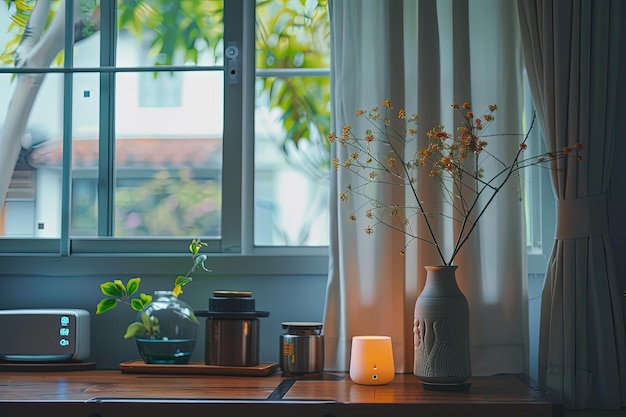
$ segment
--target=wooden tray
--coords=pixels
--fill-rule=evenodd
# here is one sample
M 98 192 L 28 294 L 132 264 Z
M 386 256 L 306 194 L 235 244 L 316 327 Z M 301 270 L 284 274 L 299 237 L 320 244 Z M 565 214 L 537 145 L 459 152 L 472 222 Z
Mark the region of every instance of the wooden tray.
M 119 367 L 122 373 L 157 374 L 167 374 L 182 375 L 186 374 L 201 375 L 219 375 L 242 376 L 267 376 L 273 373 L 278 367 L 278 363 L 261 363 L 256 366 L 245 367 L 235 366 L 224 366 L 206 365 L 205 363 L 197 361 L 192 361 L 187 364 L 147 364 L 142 360 L 134 360 L 120 363 Z

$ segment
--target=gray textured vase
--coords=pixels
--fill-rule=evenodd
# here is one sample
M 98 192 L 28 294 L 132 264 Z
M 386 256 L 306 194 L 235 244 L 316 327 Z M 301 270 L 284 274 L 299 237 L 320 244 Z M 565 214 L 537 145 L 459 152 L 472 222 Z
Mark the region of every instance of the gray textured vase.
M 471 377 L 470 353 L 469 348 L 469 309 L 467 301 L 457 284 L 455 273 L 457 266 L 426 266 L 427 276 L 424 289 L 416 300 L 414 318 L 414 373 L 422 382 L 434 384 L 458 384 L 462 383 Z

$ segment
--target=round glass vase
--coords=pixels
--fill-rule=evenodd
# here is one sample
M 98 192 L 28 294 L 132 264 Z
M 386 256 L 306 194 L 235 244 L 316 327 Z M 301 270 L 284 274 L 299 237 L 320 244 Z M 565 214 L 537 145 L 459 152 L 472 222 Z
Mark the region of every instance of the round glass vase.
M 141 358 L 148 364 L 185 364 L 189 362 L 195 345 L 198 322 L 191 307 L 168 291 L 155 291 L 152 302 L 147 305 L 138 315 L 138 321 L 144 323 L 147 329 L 146 333 L 142 335 L 136 335 L 136 342 Z

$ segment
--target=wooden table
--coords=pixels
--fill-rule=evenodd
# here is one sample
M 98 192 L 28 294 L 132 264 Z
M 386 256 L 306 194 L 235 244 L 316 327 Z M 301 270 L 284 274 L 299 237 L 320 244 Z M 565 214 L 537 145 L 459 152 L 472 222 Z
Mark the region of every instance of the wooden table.
M 186 375 L 154 375 L 122 373 L 118 371 L 89 370 L 69 372 L 0 372 L 0 417 L 56 416 L 71 417 L 174 417 L 218 417 L 290 416 L 305 417 L 367 417 L 371 416 L 402 417 L 506 416 L 563 417 L 563 406 L 540 387 L 521 376 L 507 375 L 472 378 L 469 392 L 447 392 L 424 390 L 418 379 L 410 374 L 397 374 L 390 384 L 379 386 L 364 386 L 353 383 L 347 374 L 327 373 L 316 379 L 283 377 L 280 372 L 261 377 Z

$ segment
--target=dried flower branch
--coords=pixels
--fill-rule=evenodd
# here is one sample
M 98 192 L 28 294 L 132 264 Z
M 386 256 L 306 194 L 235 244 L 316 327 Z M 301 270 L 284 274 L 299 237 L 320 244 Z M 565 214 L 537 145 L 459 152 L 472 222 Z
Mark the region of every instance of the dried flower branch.
M 490 105 L 480 116 L 475 117 L 468 102 L 461 105 L 453 103 L 451 108 L 460 113 L 461 122 L 456 128 L 456 135 L 451 134 L 442 126 L 434 127 L 427 132 L 428 146 L 410 155 L 405 155 L 408 144 L 417 140 L 418 115 L 408 115 L 403 108 L 392 116 L 402 121 L 403 129 L 396 128 L 398 120 L 392 120 L 388 114 L 394 114 L 391 100 L 384 100 L 380 109 L 376 107 L 369 111 L 357 110 L 356 117 L 364 117 L 371 125 L 361 136 L 355 135 L 350 125 L 344 126 L 340 137 L 334 131 L 328 135 L 330 143 L 337 142 L 348 149 L 348 157 L 343 161 L 336 157 L 331 161 L 335 169 L 348 169 L 363 181 L 357 184 L 350 184 L 338 195 L 342 202 L 349 202 L 352 194 L 363 196 L 362 202 L 349 217 L 351 221 L 356 221 L 361 212 L 372 222 L 364 230 L 371 235 L 379 224 L 402 232 L 409 238 L 402 251 L 414 240 L 426 241 L 435 247 L 444 265 L 452 265 L 455 257 L 466 242 L 502 187 L 519 171 L 532 166 L 542 166 L 552 169 L 550 163 L 559 158 L 574 158 L 581 162 L 582 144 L 578 143 L 572 148 L 567 147 L 555 152 L 548 152 L 531 157 L 524 157 L 530 132 L 534 124 L 534 118 L 527 134 L 513 135 L 522 137 L 521 142 L 516 141 L 516 154 L 512 161 L 508 162 L 502 160 L 488 150 L 487 138 L 510 135 L 486 135 L 485 131 L 495 119 L 496 105 Z M 430 178 L 438 182 L 444 192 L 444 201 L 452 210 L 443 212 L 429 212 L 423 199 L 420 195 L 417 173 L 417 169 L 428 169 Z M 433 216 L 442 216 L 458 222 L 459 226 L 452 253 L 446 258 L 432 226 Z M 409 187 L 413 198 L 413 203 L 403 204 L 381 201 L 370 192 L 372 184 Z M 414 217 L 422 218 L 427 230 L 419 235 L 411 225 Z M 494 166 L 487 178 L 485 168 L 487 164 Z

